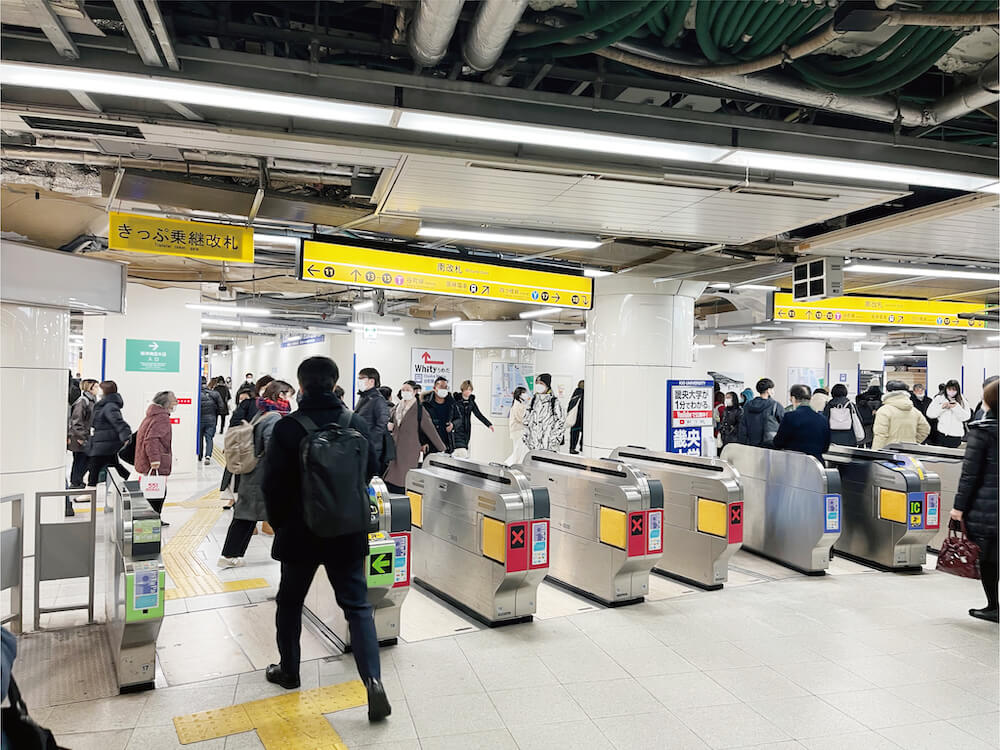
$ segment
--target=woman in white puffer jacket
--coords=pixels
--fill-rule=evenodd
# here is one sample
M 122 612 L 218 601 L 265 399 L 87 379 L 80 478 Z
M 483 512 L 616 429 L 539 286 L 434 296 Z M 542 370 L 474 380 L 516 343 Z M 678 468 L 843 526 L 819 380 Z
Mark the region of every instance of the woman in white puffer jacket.
M 938 445 L 955 448 L 959 447 L 965 432 L 965 424 L 971 417 L 971 409 L 962 396 L 960 384 L 954 379 L 946 382 L 944 393 L 936 395 L 928 407 L 926 414 L 927 419 L 937 419 L 938 439 Z

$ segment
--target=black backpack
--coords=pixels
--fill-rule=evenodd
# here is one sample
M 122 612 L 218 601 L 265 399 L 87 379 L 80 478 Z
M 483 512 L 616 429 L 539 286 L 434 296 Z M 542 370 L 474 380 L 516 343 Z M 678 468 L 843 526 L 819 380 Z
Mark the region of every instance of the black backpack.
M 364 435 L 349 426 L 352 413 L 345 408 L 336 422 L 319 427 L 308 417 L 297 411 L 289 415 L 301 424 L 307 433 L 300 443 L 299 454 L 302 484 L 302 502 L 306 527 L 316 536 L 327 538 L 368 531 L 370 515 L 366 478 L 369 444 Z

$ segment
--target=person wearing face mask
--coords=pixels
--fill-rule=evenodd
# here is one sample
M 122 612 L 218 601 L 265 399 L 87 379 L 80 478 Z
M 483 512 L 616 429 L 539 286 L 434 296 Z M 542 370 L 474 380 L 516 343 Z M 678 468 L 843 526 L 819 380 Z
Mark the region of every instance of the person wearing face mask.
M 394 436 L 396 451 L 395 458 L 390 461 L 384 476 L 388 489 L 393 492 L 404 493 L 407 472 L 419 465 L 421 452 L 425 445 L 439 452 L 445 451 L 446 447 L 439 435 L 429 412 L 416 396 L 418 386 L 413 380 L 407 380 L 401 387 L 399 393 L 399 401 L 386 428 Z
M 69 489 L 84 489 L 84 475 L 87 469 L 88 457 L 85 451 L 85 446 L 87 439 L 90 435 L 96 401 L 100 390 L 98 381 L 93 379 L 83 379 L 80 384 L 80 395 L 72 406 L 67 437 L 67 447 L 73 454 L 73 461 L 70 473 Z
M 565 413 L 562 405 L 551 391 L 551 375 L 546 372 L 537 376 L 534 383 L 534 393 L 528 403 L 524 419 L 525 429 L 523 440 L 528 451 L 537 450 L 545 450 L 558 451 L 564 440 L 565 424 Z
M 435 380 L 433 390 L 424 397 L 422 406 L 429 412 L 434 425 L 439 436 L 446 447 L 446 452 L 451 453 L 455 450 L 454 432 L 462 426 L 461 416 L 456 402 L 450 391 L 447 378 L 439 377 Z
M 481 412 L 476 403 L 471 381 L 466 380 L 462 382 L 460 392 L 454 394 L 455 399 L 461 419 L 459 427 L 453 432 L 455 441 L 454 456 L 465 458 L 469 457 L 469 448 L 472 424 L 470 419 L 474 416 L 493 433 L 494 428 L 491 422 Z
M 379 372 L 374 368 L 364 368 L 359 371 L 357 385 L 359 397 L 356 404 L 355 413 L 368 425 L 371 442 L 374 447 L 376 464 L 380 473 L 385 470 L 387 450 L 386 443 L 389 438 L 386 426 L 390 418 L 390 411 L 388 403 L 380 391 L 381 383 Z
M 727 392 L 724 398 L 724 409 L 720 424 L 720 436 L 723 446 L 731 443 L 738 442 L 739 425 L 743 414 L 743 409 L 735 392 Z
M 955 448 L 959 447 L 965 434 L 965 424 L 971 418 L 971 410 L 961 394 L 961 387 L 957 380 L 952 379 L 946 382 L 944 392 L 938 394 L 927 408 L 927 419 L 937 419 L 938 440 L 937 444 L 941 446 Z
M 135 468 L 140 474 L 145 475 L 154 471 L 161 476 L 169 476 L 172 469 L 172 426 L 170 422 L 170 415 L 177 406 L 177 399 L 172 391 L 161 391 L 155 395 L 138 430 L 136 437 Z M 162 520 L 162 509 L 166 497 L 157 500 L 149 499 L 149 503 L 157 513 L 161 515 L 161 525 L 170 525 Z
M 738 442 L 742 444 L 768 448 L 772 447 L 772 442 L 777 432 L 785 411 L 772 396 L 775 385 L 770 378 L 762 378 L 756 384 L 756 390 L 759 395 L 748 402 L 744 407 L 738 427 Z
M 926 395 L 926 391 L 924 385 L 919 383 L 914 385 L 910 397 L 914 406 L 919 412 L 925 416 L 927 409 L 931 402 L 931 399 Z
M 532 396 L 525 387 L 518 386 L 513 393 L 513 402 L 509 414 L 509 433 L 513 446 L 513 450 L 504 463 L 509 466 L 521 463 L 527 452 L 527 448 L 524 441 L 525 419 L 527 403 Z

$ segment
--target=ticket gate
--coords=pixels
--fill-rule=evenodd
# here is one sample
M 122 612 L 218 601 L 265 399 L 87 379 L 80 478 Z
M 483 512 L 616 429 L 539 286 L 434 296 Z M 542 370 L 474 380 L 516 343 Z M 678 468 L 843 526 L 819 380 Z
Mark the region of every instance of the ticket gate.
M 390 493 L 382 479 L 375 476 L 367 487 L 372 511 L 365 568 L 367 575 L 368 601 L 372 604 L 377 637 L 381 646 L 394 645 L 399 635 L 401 606 L 409 590 L 411 566 L 411 524 L 410 501 L 406 495 Z M 319 631 L 343 651 L 350 651 L 350 633 L 342 611 L 336 602 L 333 591 L 326 576 L 325 570 L 321 565 L 306 598 L 304 613 Z
M 777 450 L 731 443 L 723 448 L 722 459 L 734 467 L 741 480 L 745 505 L 743 543 L 745 549 L 809 575 L 823 575 L 828 567 L 832 548 L 841 533 L 841 479 L 836 470 L 826 468 L 814 457 L 803 453 Z
M 161 559 L 161 519 L 141 493 L 138 482 L 124 482 L 113 472 L 108 472 L 106 502 L 112 514 L 105 543 L 104 557 L 107 574 L 105 598 L 106 629 L 113 656 L 120 692 L 128 692 L 153 689 L 155 678 L 156 642 L 164 614 L 165 568 Z
M 659 480 L 647 476 L 641 469 L 617 459 L 596 459 L 545 451 L 532 451 L 520 466 L 532 487 L 547 488 L 551 503 L 552 553 L 548 573 L 550 579 L 574 591 L 608 606 L 640 603 L 649 591 L 649 573 L 663 552 L 663 489 Z
M 964 448 L 952 448 L 908 443 L 888 444 L 884 450 L 896 453 L 902 453 L 913 457 L 939 476 L 940 484 L 940 503 L 939 512 L 943 523 L 928 543 L 928 549 L 935 553 L 939 552 L 942 543 L 948 534 L 948 521 L 953 507 L 961 473 Z
M 537 590 L 549 567 L 549 498 L 545 489 L 533 487 L 519 469 L 458 458 L 445 454 L 432 454 L 421 467 L 407 472 L 406 487 L 413 511 L 414 541 L 414 582 L 491 627 L 531 620 L 537 608 Z
M 836 554 L 883 570 L 904 571 L 920 570 L 926 559 L 926 546 L 940 528 L 940 481 L 936 474 L 925 469 L 919 460 L 905 454 L 841 446 L 832 446 L 826 457 L 828 464 L 839 471 L 843 491 L 843 530 L 835 546 Z
M 611 459 L 630 463 L 661 483 L 664 495 L 663 508 L 663 554 L 652 571 L 709 590 L 721 589 L 728 578 L 728 562 L 741 545 L 743 537 L 743 493 L 739 475 L 731 465 L 720 459 L 663 452 L 628 446 L 615 449 L 610 455 Z

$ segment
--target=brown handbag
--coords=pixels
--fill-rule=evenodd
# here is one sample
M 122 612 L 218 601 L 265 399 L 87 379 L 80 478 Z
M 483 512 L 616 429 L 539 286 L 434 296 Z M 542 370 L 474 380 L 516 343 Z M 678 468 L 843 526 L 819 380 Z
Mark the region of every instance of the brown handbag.
M 968 538 L 964 521 L 959 522 L 951 521 L 949 525 L 949 535 L 943 542 L 937 558 L 936 569 L 948 573 L 962 577 L 974 579 L 980 579 L 980 572 L 978 563 L 980 555 L 980 549 L 978 545 Z

